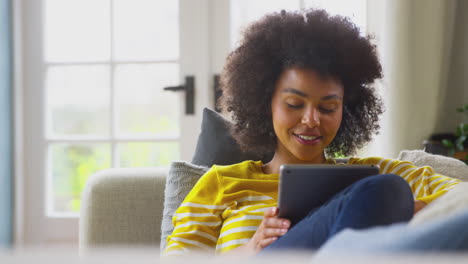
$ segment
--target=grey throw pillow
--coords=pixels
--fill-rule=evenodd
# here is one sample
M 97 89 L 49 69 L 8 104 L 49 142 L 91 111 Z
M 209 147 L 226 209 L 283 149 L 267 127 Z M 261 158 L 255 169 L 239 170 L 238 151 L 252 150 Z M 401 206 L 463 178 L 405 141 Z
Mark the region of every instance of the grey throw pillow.
M 172 218 L 176 210 L 199 179 L 209 168 L 207 167 L 199 166 L 182 161 L 174 161 L 171 165 L 168 176 L 166 180 L 166 184 L 164 198 L 164 205 L 162 222 L 161 227 L 161 240 L 160 247 L 162 252 L 166 246 L 166 238 L 173 232 Z
M 210 167 L 214 164 L 221 165 L 228 165 L 238 163 L 247 160 L 262 160 L 267 163 L 271 158 L 272 154 L 268 155 L 264 158 L 258 155 L 251 153 L 242 152 L 239 146 L 235 140 L 231 135 L 229 131 L 233 123 L 225 119 L 219 114 L 211 109 L 205 108 L 203 112 L 203 117 L 201 129 L 192 163 L 198 165 Z

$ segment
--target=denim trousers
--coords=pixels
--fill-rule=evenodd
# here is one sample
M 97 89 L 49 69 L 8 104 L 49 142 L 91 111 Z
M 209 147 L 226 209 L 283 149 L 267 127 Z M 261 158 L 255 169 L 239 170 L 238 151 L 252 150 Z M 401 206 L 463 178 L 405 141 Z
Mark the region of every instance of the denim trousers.
M 414 200 L 412 192 L 407 182 L 398 175 L 388 174 L 383 174 L 365 178 L 351 185 L 344 190 L 337 194 L 324 205 L 311 211 L 308 215 L 291 228 L 287 233 L 261 251 L 260 254 L 282 250 L 317 250 L 329 239 L 342 230 L 346 228 L 359 229 L 363 229 L 376 226 L 382 226 L 409 221 L 412 218 L 414 210 Z

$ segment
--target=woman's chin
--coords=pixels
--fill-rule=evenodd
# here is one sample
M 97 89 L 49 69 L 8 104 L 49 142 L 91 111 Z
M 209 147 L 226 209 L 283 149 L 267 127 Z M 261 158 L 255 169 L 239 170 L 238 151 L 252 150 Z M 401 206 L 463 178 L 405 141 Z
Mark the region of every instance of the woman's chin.
M 298 162 L 298 163 L 305 164 L 319 164 L 324 162 L 325 160 L 323 153 L 318 153 L 320 154 L 314 153 L 316 154 L 305 154 L 297 155 L 296 158 Z

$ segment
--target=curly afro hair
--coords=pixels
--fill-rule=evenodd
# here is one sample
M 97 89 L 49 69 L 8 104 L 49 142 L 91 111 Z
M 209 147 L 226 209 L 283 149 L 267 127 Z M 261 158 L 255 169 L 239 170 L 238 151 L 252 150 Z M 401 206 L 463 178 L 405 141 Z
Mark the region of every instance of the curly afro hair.
M 277 80 L 284 70 L 293 67 L 299 67 L 313 70 L 323 77 L 332 77 L 342 82 L 344 89 L 343 115 L 341 125 L 335 138 L 325 151 L 328 156 L 344 155 L 349 157 L 371 140 L 373 134 L 377 134 L 379 129 L 379 116 L 383 111 L 383 104 L 373 85 L 374 81 L 383 77 L 375 46 L 370 41 L 372 37 L 360 35 L 359 29 L 347 18 L 339 16 L 329 16 L 326 11 L 313 9 L 303 12 L 283 12 L 267 15 L 247 28 L 239 47 L 229 54 L 221 76 L 221 88 L 224 95 L 219 99 L 222 109 L 230 113 L 234 123 L 231 132 L 243 151 L 251 152 L 265 158 L 275 151 L 277 144 L 277 139 L 274 133 L 271 110 L 271 102 Z

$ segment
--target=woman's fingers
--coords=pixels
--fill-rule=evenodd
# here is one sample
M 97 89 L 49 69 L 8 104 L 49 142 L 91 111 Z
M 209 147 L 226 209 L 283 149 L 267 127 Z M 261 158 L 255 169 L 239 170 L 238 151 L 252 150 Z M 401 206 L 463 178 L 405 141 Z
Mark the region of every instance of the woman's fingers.
M 277 216 L 279 211 L 277 207 L 272 207 L 274 208 L 269 208 L 269 209 L 265 211 L 264 215 L 265 219 L 267 217 L 273 217 Z
M 257 250 L 261 250 L 275 241 L 281 236 L 285 234 L 288 231 L 290 224 L 289 220 L 285 219 L 279 218 L 277 216 L 279 212 L 278 208 L 274 207 L 266 210 L 264 214 L 264 218 L 257 231 L 253 237 L 249 244 L 251 244 Z
M 277 240 L 277 237 L 268 237 L 270 238 L 262 239 L 263 240 L 259 241 L 258 246 L 259 246 L 261 250 L 262 249 L 273 243 L 273 242 Z
M 278 214 L 279 209 L 275 207 L 265 211 L 263 220 L 261 226 L 262 237 L 264 238 L 276 236 L 280 236 L 285 234 L 290 226 L 290 221 L 286 219 L 276 217 Z
M 266 228 L 264 231 L 264 237 L 278 237 L 283 235 L 289 230 L 286 228 Z
M 271 217 L 269 218 L 264 218 L 264 219 L 263 223 L 265 227 L 270 228 L 289 228 L 290 226 L 290 224 L 289 220 L 281 218 Z

